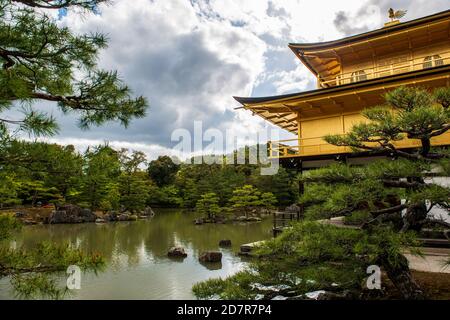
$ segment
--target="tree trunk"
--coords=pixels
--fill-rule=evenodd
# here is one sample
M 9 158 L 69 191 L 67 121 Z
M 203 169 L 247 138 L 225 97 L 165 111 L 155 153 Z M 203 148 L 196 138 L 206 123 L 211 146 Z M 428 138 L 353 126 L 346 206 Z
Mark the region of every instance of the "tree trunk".
M 35 207 L 37 196 L 37 191 L 35 190 L 34 194 L 33 192 L 32 201 L 32 207 Z
M 431 147 L 431 143 L 429 138 L 423 138 L 421 139 L 422 147 L 420 153 L 423 156 L 427 156 L 430 151 Z
M 409 268 L 407 259 L 401 254 L 397 259 L 396 264 L 393 264 L 388 258 L 387 253 L 382 256 L 380 260 L 382 266 L 386 272 L 388 277 L 399 291 L 404 299 L 415 300 L 421 300 L 425 298 L 424 293 L 420 287 L 413 278 Z
M 422 202 L 407 209 L 407 211 L 404 216 L 403 218 L 404 224 L 402 230 L 404 232 L 411 230 L 418 232 L 421 231 L 423 224 L 427 217 L 428 213 L 427 207 L 425 202 Z
M 418 232 L 422 229 L 423 223 L 426 219 L 428 214 L 427 206 L 425 200 L 412 206 L 408 208 L 406 212 L 403 217 L 404 224 L 402 228 L 402 232 L 407 232 L 405 231 L 412 230 Z M 425 186 L 425 181 L 421 178 L 408 178 L 407 181 L 410 182 L 416 182 L 424 186 Z M 413 190 L 418 190 L 418 188 L 414 188 Z

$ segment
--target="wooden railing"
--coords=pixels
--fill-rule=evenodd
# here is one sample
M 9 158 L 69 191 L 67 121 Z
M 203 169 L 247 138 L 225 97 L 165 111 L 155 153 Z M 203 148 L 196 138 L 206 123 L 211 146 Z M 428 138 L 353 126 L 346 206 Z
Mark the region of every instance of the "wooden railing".
M 351 83 L 378 78 L 414 71 L 423 70 L 437 66 L 450 64 L 450 51 L 448 52 L 443 52 L 439 53 L 440 58 L 429 61 L 424 61 L 425 56 L 412 59 L 407 59 L 397 63 L 389 64 L 385 66 L 378 66 L 370 68 L 366 68 L 359 70 L 355 70 L 352 72 L 344 73 L 334 76 L 318 79 L 322 88 L 341 85 Z M 363 71 L 365 73 L 356 73 L 359 71 Z
M 283 158 L 296 156 L 303 155 L 310 155 L 323 154 L 345 152 L 349 148 L 341 147 L 337 147 L 329 144 L 322 140 L 322 137 L 313 137 L 315 138 L 292 139 L 288 139 L 276 141 L 269 141 L 268 144 L 269 154 L 269 158 Z M 314 141 L 321 141 L 318 143 Z
M 313 137 L 311 138 L 289 139 L 277 141 L 268 141 L 268 157 L 273 159 L 278 158 L 286 158 L 302 156 L 326 155 L 333 154 L 350 153 L 351 149 L 347 147 L 334 146 L 325 142 L 322 137 Z M 416 148 L 421 146 L 420 140 L 414 139 L 404 139 L 402 140 L 393 142 L 394 146 L 400 149 L 411 148 Z M 434 137 L 430 140 L 433 146 L 437 146 L 450 145 L 450 131 L 442 135 Z
M 298 221 L 303 217 L 303 210 L 304 212 L 303 206 L 300 206 L 300 211 L 294 212 L 282 211 L 284 212 L 275 212 L 273 215 L 273 235 L 276 236 L 280 233 L 286 228 L 290 226 L 293 222 Z

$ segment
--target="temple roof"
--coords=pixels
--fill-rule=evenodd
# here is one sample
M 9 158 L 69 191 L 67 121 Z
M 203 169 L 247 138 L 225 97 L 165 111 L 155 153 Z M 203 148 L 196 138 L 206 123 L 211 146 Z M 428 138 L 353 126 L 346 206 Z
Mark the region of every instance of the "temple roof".
M 332 86 L 327 84 L 327 78 L 335 79 L 341 73 L 341 62 L 368 59 L 376 55 L 393 54 L 407 47 L 425 47 L 434 42 L 448 41 L 450 36 L 450 9 L 432 15 L 401 23 L 394 23 L 379 29 L 337 40 L 318 43 L 290 43 L 289 46 L 299 58 L 321 81 L 322 87 L 318 89 L 281 95 L 262 97 L 234 97 L 245 109 L 249 110 L 276 125 L 293 133 L 297 133 L 297 122 L 299 114 L 302 118 L 318 116 L 328 113 L 337 112 L 331 110 L 357 104 L 361 105 L 361 101 L 368 103 L 382 103 L 381 95 L 388 88 L 404 84 L 408 85 L 412 82 L 427 84 L 433 81 L 441 85 L 442 79 L 447 78 L 450 71 L 449 65 L 435 67 L 424 70 L 419 70 L 351 83 Z
M 341 61 L 346 59 L 351 60 L 357 59 L 360 60 L 373 55 L 382 55 L 392 53 L 402 49 L 406 44 L 412 47 L 427 45 L 427 41 L 438 39 L 430 38 L 430 34 L 434 33 L 442 37 L 442 31 L 447 30 L 450 23 L 450 10 L 446 10 L 438 13 L 402 23 L 398 23 L 386 26 L 382 28 L 336 40 L 317 43 L 290 43 L 288 46 L 294 53 L 311 72 L 317 76 L 324 78 L 336 76 L 340 72 L 341 66 Z M 423 39 L 411 42 L 411 33 L 418 39 Z
M 280 127 L 293 133 L 297 133 L 297 117 L 299 113 L 305 118 L 313 117 L 323 115 L 327 113 L 335 113 L 337 109 L 358 107 L 367 107 L 371 105 L 383 103 L 382 95 L 390 89 L 402 85 L 406 85 L 413 84 L 426 86 L 430 84 L 434 87 L 445 86 L 449 78 L 450 69 L 450 65 L 443 65 L 436 67 L 403 73 L 385 77 L 372 79 L 333 87 L 312 90 L 282 95 L 259 97 L 234 97 L 235 100 L 242 104 L 244 108 L 253 112 L 268 121 Z
M 388 83 L 392 81 L 396 81 L 400 77 L 423 74 L 440 73 L 444 70 L 449 72 L 449 65 L 442 65 L 424 70 L 407 72 L 386 77 L 366 80 L 328 88 L 323 88 L 286 94 L 260 97 L 245 97 L 233 96 L 234 99 L 244 106 L 258 105 L 279 102 L 288 102 L 291 100 L 303 97 L 325 94 L 331 92 L 346 90 L 352 88 L 363 87 L 374 82 L 381 82 Z
M 438 13 L 423 17 L 401 23 L 396 24 L 388 26 L 378 29 L 355 35 L 340 39 L 330 41 L 314 43 L 289 43 L 289 47 L 293 47 L 301 49 L 316 49 L 333 48 L 342 45 L 360 41 L 362 40 L 365 41 L 370 37 L 383 36 L 392 32 L 416 26 L 421 24 L 425 24 L 429 22 L 434 22 L 442 18 L 450 17 L 450 9 Z

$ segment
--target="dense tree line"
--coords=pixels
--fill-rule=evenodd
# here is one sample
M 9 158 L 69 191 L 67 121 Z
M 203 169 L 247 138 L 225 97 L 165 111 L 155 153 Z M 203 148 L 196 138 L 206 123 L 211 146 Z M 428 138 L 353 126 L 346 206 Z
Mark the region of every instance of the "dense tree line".
M 163 206 L 189 208 L 194 208 L 204 194 L 214 192 L 217 196 L 219 206 L 232 205 L 233 199 L 237 197 L 236 190 L 245 185 L 252 185 L 263 198 L 270 192 L 275 195 L 275 202 L 281 205 L 286 205 L 295 201 L 296 190 L 295 173 L 281 169 L 275 176 L 260 176 L 258 165 L 239 165 L 175 164 L 169 156 L 162 156 L 148 163 L 145 154 L 138 151 L 116 150 L 107 145 L 90 147 L 83 153 L 77 152 L 73 146 L 63 146 L 41 142 L 15 141 L 3 150 L 0 174 L 0 207 L 7 208 L 19 205 L 34 206 L 38 205 L 71 203 L 95 210 L 107 211 L 118 210 L 135 212 L 142 210 L 147 206 Z

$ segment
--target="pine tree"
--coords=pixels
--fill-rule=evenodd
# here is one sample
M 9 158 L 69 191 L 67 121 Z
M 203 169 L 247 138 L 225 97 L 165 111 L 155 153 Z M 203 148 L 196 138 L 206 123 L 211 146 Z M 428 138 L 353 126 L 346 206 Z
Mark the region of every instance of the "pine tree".
M 230 203 L 231 203 L 233 208 L 240 210 L 244 210 L 245 215 L 247 219 L 251 208 L 260 206 L 262 204 L 260 197 L 261 193 L 255 188 L 251 185 L 245 185 L 241 188 L 238 188 L 233 191 L 233 195 L 230 199 Z
M 275 204 L 276 205 L 278 201 L 274 194 L 270 192 L 265 192 L 261 194 L 260 200 L 261 206 L 267 210 L 267 211 L 275 208 Z
M 91 210 L 95 210 L 101 208 L 101 202 L 103 205 L 103 209 L 105 209 L 105 205 L 112 189 L 112 184 L 117 184 L 120 173 L 120 168 L 119 153 L 107 145 L 101 145 L 94 148 L 88 148 L 84 155 L 85 161 L 85 166 L 83 178 L 81 185 L 81 189 L 80 200 L 84 202 Z
M 215 220 L 217 215 L 220 213 L 220 208 L 218 204 L 219 203 L 219 199 L 216 194 L 211 192 L 212 193 L 207 193 L 202 195 L 200 199 L 197 201 L 196 208 L 197 211 L 205 216 L 205 218 L 209 219 L 210 220 Z

